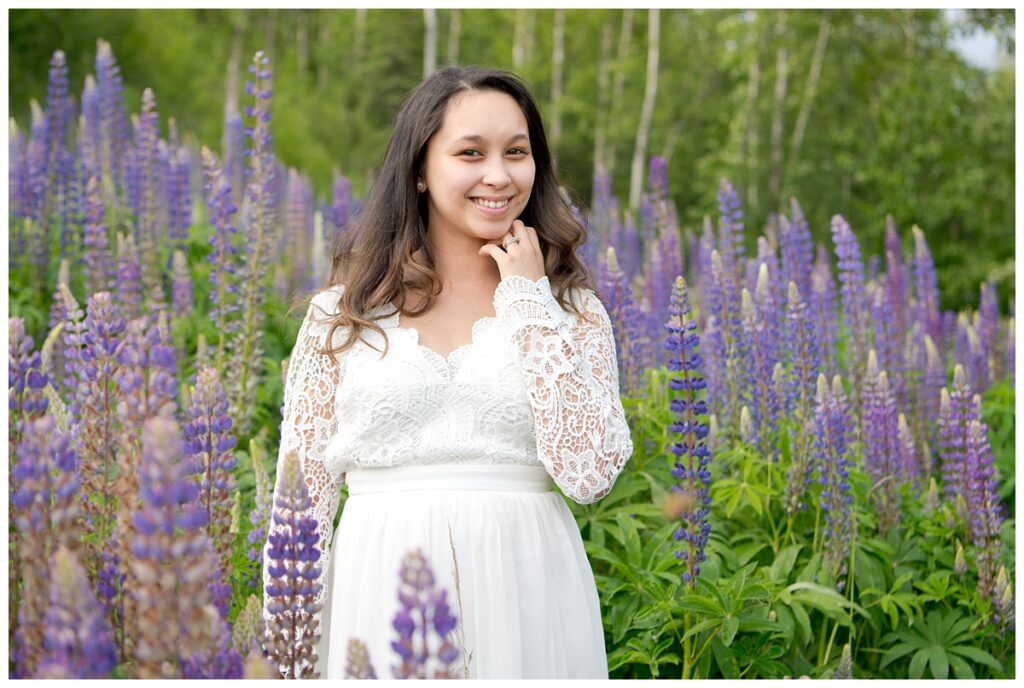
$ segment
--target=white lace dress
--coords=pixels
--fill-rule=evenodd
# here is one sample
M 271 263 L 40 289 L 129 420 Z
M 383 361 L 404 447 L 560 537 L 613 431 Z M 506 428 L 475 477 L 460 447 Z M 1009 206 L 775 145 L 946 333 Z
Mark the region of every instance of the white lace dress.
M 323 291 L 314 298 L 299 333 L 288 367 L 280 457 L 290 450 L 298 451 L 313 499 L 323 552 L 329 551 L 318 667 L 322 678 L 344 678 L 348 639 L 362 639 L 379 678 L 390 678 L 398 658 L 390 643 L 399 637 L 391 624 L 400 605 L 397 595 L 401 557 L 417 547 L 426 555 L 458 621 L 453 640 L 462 650 L 454 675 L 472 678 L 608 678 L 598 594 L 578 529 L 562 497 L 552 490 L 552 481 L 574 502 L 591 503 L 607 494 L 633 449 L 618 391 L 618 374 L 612 329 L 605 308 L 590 289 L 579 294 L 586 319 L 560 309 L 547 280 L 510 277 L 501 282 L 494 295 L 495 317 L 482 318 L 472 327 L 472 342 L 444 357 L 419 344 L 416 329 L 399 327 L 397 311 L 378 321 L 390 340 L 389 352 L 382 359 L 383 337 L 367 329 L 363 334 L 378 350 L 361 341 L 338 357 L 338 366 L 316 351 L 326 342 L 326 317 L 336 312 L 341 286 Z M 343 481 L 348 483 L 349 495 L 332 544 L 332 527 Z

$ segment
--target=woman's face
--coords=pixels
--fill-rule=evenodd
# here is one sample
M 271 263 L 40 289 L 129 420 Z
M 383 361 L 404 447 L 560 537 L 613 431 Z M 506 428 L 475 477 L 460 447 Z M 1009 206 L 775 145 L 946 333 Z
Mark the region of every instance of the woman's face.
M 441 127 L 428 142 L 423 178 L 428 198 L 428 229 L 434 241 L 470 237 L 484 243 L 496 241 L 505 234 L 527 205 L 534 181 L 535 168 L 526 119 L 517 102 L 508 94 L 491 90 L 462 92 L 449 100 Z

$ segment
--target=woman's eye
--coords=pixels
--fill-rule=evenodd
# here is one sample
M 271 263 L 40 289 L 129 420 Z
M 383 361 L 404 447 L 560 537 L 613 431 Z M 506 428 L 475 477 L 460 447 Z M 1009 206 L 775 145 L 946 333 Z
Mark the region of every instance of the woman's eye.
M 518 154 L 529 154 L 527 153 L 529 152 L 524 149 L 520 148 L 514 148 L 510 149 L 510 152 L 514 151 L 518 151 Z
M 465 155 L 471 153 L 478 153 L 478 151 L 472 149 L 468 149 L 461 152 L 459 155 Z

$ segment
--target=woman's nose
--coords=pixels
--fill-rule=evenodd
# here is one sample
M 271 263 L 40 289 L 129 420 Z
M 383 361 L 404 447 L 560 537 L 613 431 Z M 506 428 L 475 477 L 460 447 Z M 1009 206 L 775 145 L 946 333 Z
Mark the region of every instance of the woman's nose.
M 487 185 L 497 188 L 501 188 L 508 185 L 511 181 L 511 176 L 508 170 L 507 162 L 500 158 L 496 161 L 488 161 L 483 181 Z

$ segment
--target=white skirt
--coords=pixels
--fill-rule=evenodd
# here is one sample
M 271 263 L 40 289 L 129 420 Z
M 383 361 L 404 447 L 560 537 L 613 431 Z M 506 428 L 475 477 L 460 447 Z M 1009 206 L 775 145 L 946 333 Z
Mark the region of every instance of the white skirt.
M 607 663 L 597 590 L 577 525 L 561 496 L 551 490 L 552 482 L 542 467 L 514 465 L 436 465 L 350 471 L 345 477 L 350 491 L 330 552 L 329 589 L 322 620 L 319 667 L 321 678 L 344 679 L 348 643 L 352 637 L 364 641 L 378 678 L 392 678 L 391 668 L 401 662 L 390 643 L 399 638 L 391 623 L 401 606 L 397 596 L 401 561 L 408 552 L 420 548 L 432 567 L 437 583 L 447 590 L 449 607 L 459 622 L 451 637 L 463 651 L 452 667 L 455 678 L 608 678 Z M 459 590 L 455 586 L 455 564 L 458 568 Z

